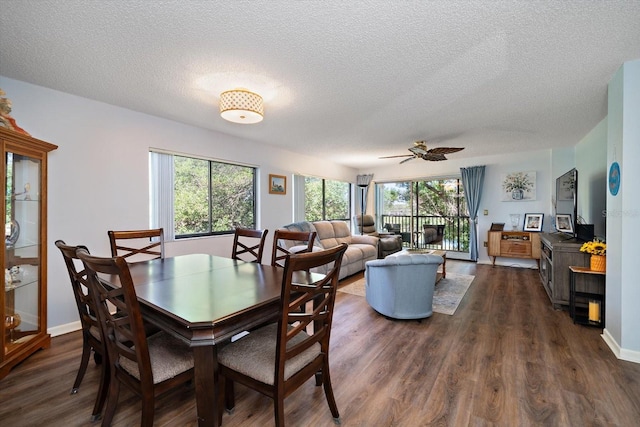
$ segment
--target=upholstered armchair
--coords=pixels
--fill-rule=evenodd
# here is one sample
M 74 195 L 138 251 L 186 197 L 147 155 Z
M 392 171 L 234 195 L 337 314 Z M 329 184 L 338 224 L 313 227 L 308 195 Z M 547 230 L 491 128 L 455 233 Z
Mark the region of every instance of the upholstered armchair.
M 444 235 L 444 231 L 445 225 L 435 225 L 423 224 L 423 245 L 430 244 L 432 245 L 437 244 L 441 244 L 443 240 Z
M 401 236 L 393 234 L 380 234 L 376 229 L 374 217 L 372 215 L 356 216 L 357 233 L 363 232 L 364 234 L 374 236 L 379 238 L 378 247 L 378 258 L 384 258 L 389 255 L 402 250 L 403 244 Z
M 399 224 L 393 224 L 387 223 L 383 226 L 388 232 L 396 234 L 401 236 L 402 242 L 405 243 L 411 244 L 411 233 L 409 232 L 401 232 L 401 225 Z
M 400 252 L 381 259 L 369 261 L 365 264 L 366 300 L 373 309 L 385 316 L 396 319 L 420 319 L 430 317 L 432 313 L 433 296 L 438 266 L 443 263 L 443 257 L 431 254 L 409 254 L 405 252 Z

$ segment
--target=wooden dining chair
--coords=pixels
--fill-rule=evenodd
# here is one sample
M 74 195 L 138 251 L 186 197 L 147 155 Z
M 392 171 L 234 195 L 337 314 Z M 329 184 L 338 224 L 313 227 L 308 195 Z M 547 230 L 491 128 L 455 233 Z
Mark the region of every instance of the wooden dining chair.
M 109 381 L 109 388 L 102 426 L 110 426 L 118 403 L 120 384 L 124 385 L 142 398 L 141 426 L 153 426 L 155 396 L 193 380 L 193 354 L 188 345 L 168 334 L 161 331 L 147 338 L 134 286 L 127 262 L 123 257 L 105 258 L 92 256 L 81 247 L 77 252 L 77 256 L 83 261 L 87 276 L 87 284 L 95 304 L 98 318 L 108 355 L 110 376 Z M 112 288 L 99 280 L 97 274 L 117 276 L 120 286 Z M 109 310 L 108 302 L 115 307 L 114 311 Z
M 108 231 L 110 243 L 111 253 L 112 257 L 121 256 L 128 262 L 137 262 L 160 258 L 164 258 L 165 254 L 164 243 L 164 232 L 162 228 L 156 229 L 113 231 Z
M 61 251 L 69 276 L 78 311 L 81 324 L 83 344 L 81 362 L 70 394 L 77 393 L 86 372 L 92 350 L 93 350 L 95 363 L 101 366 L 100 382 L 91 418 L 93 422 L 99 418 L 107 395 L 109 376 L 109 366 L 107 358 L 107 351 L 100 333 L 101 329 L 96 314 L 97 310 L 93 299 L 84 283 L 86 283 L 86 272 L 76 254 L 77 250 L 81 248 L 88 253 L 88 249 L 84 246 L 70 246 L 60 239 L 54 243 Z
M 229 412 L 235 407 L 234 382 L 238 382 L 273 399 L 276 425 L 280 427 L 284 426 L 284 399 L 311 377 L 316 376 L 316 385 L 323 385 L 326 398 L 335 422 L 339 425 L 339 414 L 331 383 L 329 365 L 329 348 L 331 327 L 340 267 L 347 245 L 343 243 L 331 249 L 317 252 L 290 255 L 286 256 L 278 322 L 256 330 L 234 342 L 228 344 L 218 351 L 219 383 L 219 408 L 224 402 Z M 331 268 L 327 275 L 307 273 L 310 269 L 325 265 Z M 219 421 L 221 425 L 222 415 L 220 410 Z
M 268 233 L 268 230 L 256 230 L 244 228 L 236 228 L 235 231 L 231 258 L 249 262 L 261 263 L 266 237 Z
M 274 234 L 272 255 L 271 262 L 271 266 L 284 267 L 286 256 L 295 253 L 301 253 L 312 252 L 316 236 L 316 232 L 295 231 L 291 231 L 283 229 L 277 229 Z M 292 243 L 288 244 L 287 245 L 287 241 Z

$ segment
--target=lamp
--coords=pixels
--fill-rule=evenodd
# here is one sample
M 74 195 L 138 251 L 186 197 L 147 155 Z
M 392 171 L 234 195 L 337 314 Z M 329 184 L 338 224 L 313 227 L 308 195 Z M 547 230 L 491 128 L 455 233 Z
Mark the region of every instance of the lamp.
M 228 121 L 236 123 L 249 124 L 257 123 L 263 120 L 264 109 L 263 104 L 263 100 L 261 96 L 245 89 L 234 89 L 220 93 L 220 113 L 222 118 Z
M 363 235 L 364 212 L 365 208 L 365 191 L 368 186 L 368 184 L 358 184 L 359 189 L 360 187 L 361 193 L 361 222 L 360 226 L 361 230 L 361 235 Z

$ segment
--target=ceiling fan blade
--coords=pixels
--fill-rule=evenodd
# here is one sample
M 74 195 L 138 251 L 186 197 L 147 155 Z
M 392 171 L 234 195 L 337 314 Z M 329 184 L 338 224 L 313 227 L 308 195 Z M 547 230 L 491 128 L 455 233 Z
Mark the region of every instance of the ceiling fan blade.
M 399 155 L 389 156 L 379 157 L 379 159 L 395 158 L 402 157 L 412 157 L 415 155 L 410 154 L 408 155 Z
M 402 164 L 414 159 L 415 157 L 413 156 L 411 157 L 401 161 L 399 164 Z
M 426 154 L 429 151 L 423 146 L 413 146 L 415 147 L 410 147 L 409 150 L 410 151 L 416 155 Z
M 443 154 L 427 153 L 421 156 L 421 158 L 425 160 L 432 161 L 440 161 L 447 160 L 447 159 Z
M 462 150 L 465 148 L 451 147 L 436 147 L 438 148 L 433 148 L 427 151 L 428 154 L 441 154 L 439 155 L 454 153 Z

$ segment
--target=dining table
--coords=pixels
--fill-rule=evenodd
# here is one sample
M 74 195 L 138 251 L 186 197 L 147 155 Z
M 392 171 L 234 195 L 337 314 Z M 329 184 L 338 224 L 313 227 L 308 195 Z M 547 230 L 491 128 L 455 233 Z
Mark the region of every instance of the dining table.
M 185 342 L 192 348 L 194 357 L 194 377 L 198 426 L 218 426 L 217 365 L 217 349 L 237 334 L 278 318 L 284 269 L 268 265 L 247 262 L 206 254 L 189 254 L 128 264 L 140 306 L 143 319 Z M 317 278 L 315 273 L 297 272 L 293 279 L 298 283 L 307 283 Z M 118 281 L 116 276 L 101 276 L 102 280 L 117 287 Z

